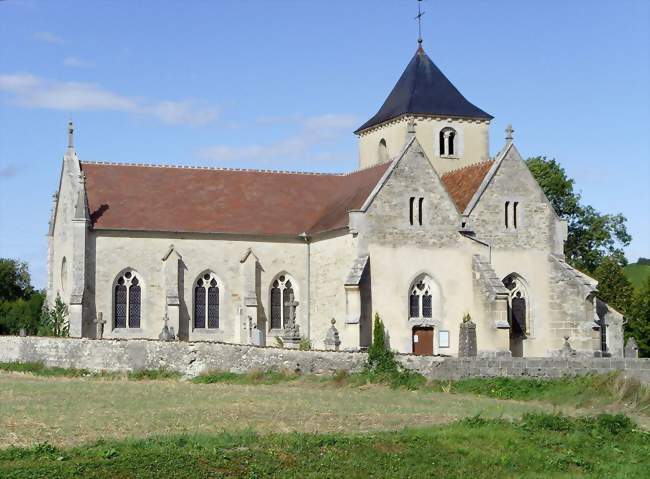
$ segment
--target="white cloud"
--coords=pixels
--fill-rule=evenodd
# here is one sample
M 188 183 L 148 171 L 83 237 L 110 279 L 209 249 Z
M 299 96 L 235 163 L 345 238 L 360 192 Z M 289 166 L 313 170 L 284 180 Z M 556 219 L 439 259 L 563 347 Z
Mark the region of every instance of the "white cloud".
M 220 163 L 229 163 L 243 161 L 249 161 L 259 163 L 269 163 L 275 159 L 295 159 L 308 155 L 313 159 L 330 159 L 334 157 L 331 153 L 315 153 L 311 151 L 313 147 L 332 142 L 356 125 L 356 118 L 350 115 L 332 114 L 310 117 L 270 117 L 256 120 L 262 124 L 285 123 L 296 123 L 298 132 L 286 138 L 265 144 L 255 144 L 237 147 L 222 145 L 209 146 L 197 149 L 197 153 L 199 157 Z
M 0 167 L 0 179 L 5 178 L 9 178 L 15 176 L 17 173 L 17 168 L 13 165 L 6 165 L 8 166 Z
M 47 43 L 52 44 L 63 44 L 64 40 L 59 36 L 53 33 L 46 31 L 42 31 L 33 33 L 33 37 L 37 40 Z
M 77 57 L 73 56 L 67 56 L 63 61 L 63 65 L 66 66 L 70 67 L 83 68 L 91 66 L 91 64 Z
M 153 116 L 165 123 L 172 124 L 185 123 L 195 125 L 208 123 L 217 117 L 218 112 L 217 108 L 203 107 L 190 100 L 178 101 L 145 102 L 140 99 L 123 95 L 103 88 L 98 84 L 71 81 L 61 82 L 43 79 L 30 74 L 0 74 L 0 91 L 4 91 L 12 95 L 11 100 L 16 105 L 29 108 L 41 108 L 70 111 L 91 110 L 119 111 L 123 112 Z

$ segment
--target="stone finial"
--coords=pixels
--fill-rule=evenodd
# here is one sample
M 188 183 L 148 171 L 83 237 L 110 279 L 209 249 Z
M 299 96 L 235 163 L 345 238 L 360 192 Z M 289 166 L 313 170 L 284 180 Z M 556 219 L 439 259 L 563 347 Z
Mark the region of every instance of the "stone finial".
M 563 357 L 569 357 L 576 356 L 576 352 L 571 346 L 569 342 L 569 336 L 564 336 L 564 343 L 562 348 L 559 354 Z
M 68 135 L 68 148 L 70 149 L 74 149 L 74 125 L 71 119 L 68 123 L 68 131 L 67 129 Z
M 86 192 L 85 194 L 86 177 L 84 172 L 79 173 L 79 188 L 75 205 L 75 218 L 89 220 L 89 217 L 86 205 Z
M 627 341 L 625 345 L 624 352 L 624 357 L 627 358 L 637 358 L 638 356 L 638 346 L 634 337 L 630 337 Z
M 333 317 L 331 321 L 331 326 L 328 330 L 324 342 L 326 350 L 334 350 L 338 351 L 341 343 L 339 333 L 335 326 L 336 321 Z
M 515 130 L 513 128 L 511 124 L 509 124 L 506 129 L 506 131 L 505 129 L 506 135 L 505 139 L 507 143 L 512 143 L 514 138 L 513 134 Z

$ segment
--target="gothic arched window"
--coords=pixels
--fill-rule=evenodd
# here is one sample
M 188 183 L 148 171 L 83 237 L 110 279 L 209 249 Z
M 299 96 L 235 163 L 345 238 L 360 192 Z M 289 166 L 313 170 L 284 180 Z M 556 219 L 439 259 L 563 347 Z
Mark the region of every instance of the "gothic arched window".
M 415 281 L 410 290 L 409 305 L 409 318 L 433 318 L 433 295 L 434 291 L 432 279 L 428 275 L 424 275 Z
M 218 329 L 219 325 L 220 305 L 219 282 L 213 273 L 206 272 L 196 281 L 194 291 L 194 329 Z
M 512 273 L 503 280 L 503 283 L 509 292 L 508 301 L 508 317 L 511 328 L 519 332 L 523 335 L 527 335 L 530 330 L 530 302 L 527 288 L 523 279 L 515 273 Z
M 114 291 L 114 328 L 140 328 L 141 322 L 141 304 L 142 296 L 141 281 L 133 271 L 125 271 L 118 279 L 115 284 Z
M 278 277 L 272 284 L 270 297 L 271 301 L 271 318 L 270 325 L 271 329 L 283 329 L 290 323 L 291 319 L 295 319 L 295 306 L 289 307 L 287 304 L 295 301 L 294 282 L 290 276 L 283 274 Z M 290 318 L 290 315 L 293 310 L 294 318 Z
M 450 127 L 446 127 L 441 130 L 439 134 L 439 148 L 440 156 L 454 156 L 458 154 L 457 141 L 457 133 L 454 129 Z

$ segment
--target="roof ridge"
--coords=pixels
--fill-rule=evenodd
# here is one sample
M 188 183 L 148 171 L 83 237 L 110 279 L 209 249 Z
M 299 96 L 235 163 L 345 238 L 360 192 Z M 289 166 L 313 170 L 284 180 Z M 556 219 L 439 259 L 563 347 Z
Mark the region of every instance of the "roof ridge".
M 155 164 L 141 163 L 130 163 L 116 162 L 94 161 L 89 161 L 85 160 L 80 162 L 82 166 L 86 164 L 112 166 L 131 166 L 157 168 L 182 169 L 195 170 L 228 171 L 252 172 L 263 173 L 290 174 L 303 175 L 326 176 L 338 176 L 336 177 L 346 176 L 357 171 L 345 173 L 336 173 L 314 172 L 264 169 L 242 168 L 214 167 L 208 166 L 178 165 Z
M 374 164 L 361 168 L 345 173 L 341 173 L 338 175 L 343 176 L 349 176 L 353 174 L 365 171 L 385 165 L 392 162 L 393 158 L 384 162 Z
M 485 164 L 489 163 L 492 164 L 497 160 L 493 159 L 489 159 L 489 160 L 480 161 L 449 171 L 443 174 L 442 177 L 444 177 L 448 175 L 466 170 L 472 168 L 476 168 L 474 167 L 480 166 L 485 163 Z

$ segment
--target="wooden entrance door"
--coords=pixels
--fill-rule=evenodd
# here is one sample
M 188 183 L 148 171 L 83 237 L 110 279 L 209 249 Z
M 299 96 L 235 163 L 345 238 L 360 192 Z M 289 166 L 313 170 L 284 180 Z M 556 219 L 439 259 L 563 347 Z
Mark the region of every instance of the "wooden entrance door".
M 413 346 L 412 350 L 415 355 L 433 355 L 433 327 L 414 327 L 413 330 L 412 344 Z

